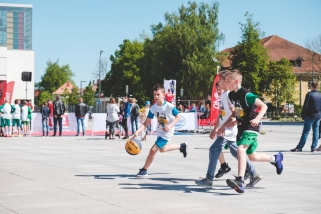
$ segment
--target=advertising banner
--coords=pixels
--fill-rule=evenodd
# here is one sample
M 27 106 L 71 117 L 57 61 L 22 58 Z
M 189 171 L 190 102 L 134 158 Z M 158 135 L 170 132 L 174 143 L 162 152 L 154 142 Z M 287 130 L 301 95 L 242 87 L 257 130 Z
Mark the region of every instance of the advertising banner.
M 172 80 L 172 79 L 170 80 L 164 80 L 164 83 L 165 93 L 168 93 L 168 90 L 170 90 L 174 97 L 173 96 L 172 104 L 176 104 L 176 80 Z
M 186 113 L 180 113 L 180 119 L 175 125 L 175 130 L 196 130 L 198 129 L 198 125 L 197 114 L 196 112 L 190 112 Z M 155 116 L 154 119 L 152 121 L 152 131 L 156 131 L 157 125 L 157 119 Z
M 217 74 L 214 80 L 213 86 L 212 89 L 211 107 L 210 114 L 210 120 L 212 124 L 215 124 L 219 113 L 220 113 L 220 98 L 219 94 L 218 94 L 216 89 L 216 85 L 219 79 L 219 74 Z

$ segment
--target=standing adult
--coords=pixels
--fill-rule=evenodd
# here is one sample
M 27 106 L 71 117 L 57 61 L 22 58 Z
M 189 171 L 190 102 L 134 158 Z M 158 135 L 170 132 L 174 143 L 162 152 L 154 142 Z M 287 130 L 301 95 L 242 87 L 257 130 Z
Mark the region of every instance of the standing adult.
M 131 119 L 132 133 L 134 133 L 139 127 L 138 128 L 138 123 L 139 111 L 140 109 L 137 103 L 136 104 L 137 100 L 134 98 L 132 98 L 131 101 Z M 136 125 L 136 130 L 135 128 Z
M 119 119 L 118 114 L 120 111 L 120 110 L 116 103 L 115 98 L 111 98 L 109 103 L 108 104 L 106 108 L 107 116 L 106 118 L 107 126 L 109 126 L 109 139 L 115 139 L 114 137 L 115 131 L 115 127 L 116 123 Z
M 41 108 L 42 120 L 42 125 L 43 135 L 41 136 L 45 136 L 48 137 L 49 132 L 49 128 L 48 123 L 50 112 L 48 105 L 45 101 L 43 104 L 43 107 Z
M 17 98 L 14 102 L 15 104 L 14 106 L 15 110 L 12 114 L 12 137 L 14 137 L 14 127 L 16 126 L 18 134 L 18 137 L 21 137 L 20 132 L 21 120 L 20 122 L 21 116 L 20 100 L 18 99 Z
M 211 95 L 208 95 L 206 102 L 205 100 L 205 105 L 208 104 L 209 104 L 210 109 L 211 107 Z
M 170 103 L 172 104 L 174 97 L 174 96 L 169 88 L 168 91 L 165 95 L 165 100 Z
M 59 123 L 59 136 L 63 135 L 62 134 L 62 122 L 63 116 L 65 112 L 65 106 L 63 102 L 61 101 L 60 96 L 59 94 L 57 97 L 56 95 L 56 101 L 54 101 L 53 106 L 54 125 L 54 132 L 53 136 L 56 136 L 57 127 L 57 123 Z
M 129 101 L 127 97 L 124 97 L 123 100 L 123 115 L 122 126 L 124 129 L 125 133 L 125 137 L 121 138 L 124 139 L 129 139 L 128 131 L 127 120 L 131 115 L 130 110 L 131 112 L 131 103 L 130 105 Z
M 312 127 L 313 132 L 313 136 L 311 148 L 311 152 L 314 152 L 317 146 L 319 134 L 319 127 L 321 115 L 321 94 L 317 91 L 318 87 L 318 83 L 313 82 L 310 87 L 311 91 L 307 93 L 305 98 L 304 105 L 302 109 L 301 116 L 304 121 L 304 125 L 302 134 L 300 140 L 299 144 L 295 148 L 290 151 L 293 152 L 302 152 L 302 148 L 303 148 L 306 142 L 309 133 Z
M 83 98 L 79 98 L 78 100 L 78 104 L 75 107 L 75 114 L 77 122 L 77 134 L 74 136 L 79 136 L 80 130 L 80 123 L 82 127 L 83 136 L 85 135 L 85 131 L 84 120 L 85 116 L 88 111 L 88 105 L 84 103 L 83 102 Z

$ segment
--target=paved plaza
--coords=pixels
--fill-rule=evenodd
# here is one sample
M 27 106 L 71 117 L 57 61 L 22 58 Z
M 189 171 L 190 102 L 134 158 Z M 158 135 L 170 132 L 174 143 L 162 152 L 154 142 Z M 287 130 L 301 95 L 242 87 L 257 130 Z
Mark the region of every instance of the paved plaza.
M 272 155 L 280 151 L 284 152 L 284 170 L 282 175 L 277 175 L 275 167 L 268 163 L 254 163 L 258 172 L 265 177 L 252 189 L 247 188 L 244 194 L 239 194 L 227 186 L 225 180 L 237 173 L 237 161 L 225 150 L 225 156 L 232 170 L 225 176 L 214 181 L 212 190 L 206 190 L 196 185 L 194 181 L 200 177 L 204 177 L 206 172 L 208 160 L 208 149 L 212 142 L 206 134 L 176 134 L 171 142 L 177 144 L 187 140 L 189 147 L 189 152 L 186 159 L 177 151 L 157 154 L 154 162 L 148 171 L 150 175 L 144 179 L 139 179 L 134 176 L 143 165 L 150 148 L 154 142 L 157 136 L 148 136 L 141 153 L 136 156 L 129 156 L 124 149 L 125 140 L 105 140 L 103 136 L 67 137 L 50 137 L 0 138 L 0 214 L 6 214 L 69 213 L 118 213 L 123 214 L 144 213 L 185 213 L 290 213 L 321 213 L 321 152 L 310 153 L 310 148 L 312 135 L 310 134 L 306 145 L 302 153 L 292 153 L 288 151 L 296 146 L 302 130 L 302 124 L 293 124 L 281 125 L 277 123 L 270 123 L 262 128 L 267 134 L 259 136 L 259 144 L 258 151 Z

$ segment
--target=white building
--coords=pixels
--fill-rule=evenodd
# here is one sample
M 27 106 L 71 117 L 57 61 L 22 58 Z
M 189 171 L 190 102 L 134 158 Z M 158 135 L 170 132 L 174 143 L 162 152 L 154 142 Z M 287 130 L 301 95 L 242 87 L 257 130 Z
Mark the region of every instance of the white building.
M 10 82 L 14 82 L 13 94 L 11 96 L 11 104 L 15 99 L 28 100 L 34 101 L 34 52 L 32 49 L 32 5 L 18 4 L 12 4 L 0 3 L 0 90 L 5 91 L 4 85 Z M 21 78 L 23 71 L 31 72 L 32 77 L 31 82 L 24 82 Z M 1 103 L 8 94 L 0 93 L 1 99 Z

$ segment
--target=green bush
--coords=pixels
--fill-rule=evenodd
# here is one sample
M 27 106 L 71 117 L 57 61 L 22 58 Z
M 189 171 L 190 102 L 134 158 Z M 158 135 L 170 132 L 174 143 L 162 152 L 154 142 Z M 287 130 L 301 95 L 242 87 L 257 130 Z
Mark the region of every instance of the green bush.
M 294 108 L 294 115 L 298 115 L 296 116 L 301 117 L 302 106 L 300 105 L 296 105 L 295 103 Z

